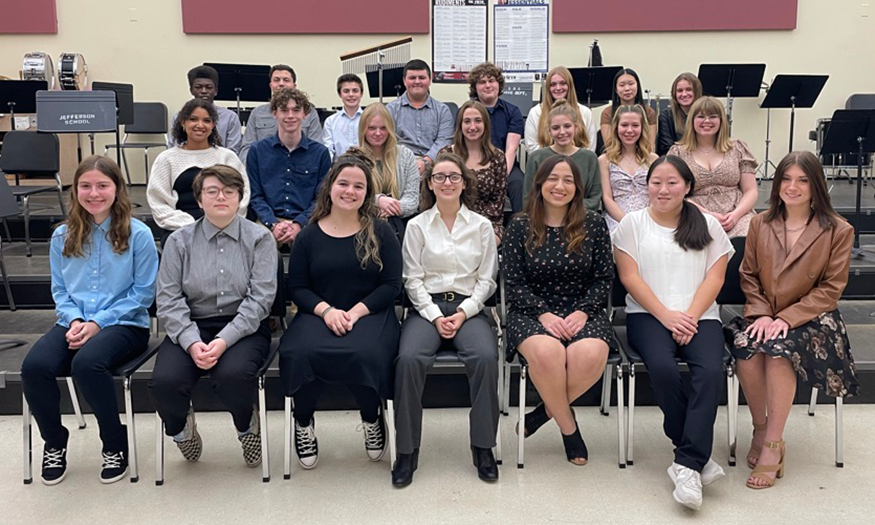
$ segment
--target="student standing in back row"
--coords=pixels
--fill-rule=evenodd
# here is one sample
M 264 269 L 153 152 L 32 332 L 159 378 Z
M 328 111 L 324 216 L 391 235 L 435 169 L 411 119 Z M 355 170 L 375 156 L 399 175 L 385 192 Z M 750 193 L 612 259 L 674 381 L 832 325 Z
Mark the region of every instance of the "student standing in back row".
M 231 150 L 236 154 L 240 153 L 242 145 L 242 127 L 238 115 L 230 109 L 216 105 L 214 100 L 218 93 L 218 73 L 214 68 L 207 66 L 198 66 L 188 71 L 188 80 L 191 94 L 194 98 L 203 100 L 210 104 L 215 106 L 218 117 L 215 122 L 220 145 Z M 171 134 L 167 144 L 168 149 L 182 143 Z M 178 115 L 174 114 L 170 121 L 172 128 L 177 119 Z
M 431 70 L 427 63 L 417 58 L 406 63 L 403 72 L 404 84 L 406 92 L 386 106 L 395 123 L 398 142 L 412 151 L 416 157 L 419 174 L 424 172 L 427 166 L 431 165 L 439 151 L 451 143 L 453 134 L 453 118 L 450 110 L 446 105 L 430 96 Z
M 359 146 L 358 133 L 359 124 L 363 110 L 361 103 L 363 87 L 361 78 L 354 74 L 344 74 L 337 79 L 337 92 L 343 104 L 343 109 L 325 119 L 323 135 L 323 142 L 328 149 L 332 159 L 336 159 L 352 146 Z

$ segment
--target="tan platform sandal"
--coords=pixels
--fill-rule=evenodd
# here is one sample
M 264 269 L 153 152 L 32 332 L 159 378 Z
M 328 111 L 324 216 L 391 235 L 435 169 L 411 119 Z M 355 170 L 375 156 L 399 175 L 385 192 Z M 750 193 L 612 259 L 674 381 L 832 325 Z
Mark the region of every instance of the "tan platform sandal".
M 756 431 L 765 431 L 767 426 L 767 421 L 760 424 L 753 423 L 752 442 L 749 450 L 747 454 L 746 460 L 749 468 L 754 469 L 759 458 L 761 449 L 756 449 L 753 442 L 755 435 Z M 753 457 L 753 461 L 751 460 Z
M 757 485 L 750 482 L 746 482 L 747 487 L 757 490 L 773 487 L 777 479 L 783 478 L 784 472 L 785 450 L 785 442 L 782 440 L 777 442 L 769 441 L 765 441 L 763 447 L 772 450 L 780 450 L 780 459 L 779 463 L 772 465 L 766 465 L 758 464 L 749 477 L 765 482 L 765 485 Z M 774 478 L 763 475 L 765 473 L 774 473 Z

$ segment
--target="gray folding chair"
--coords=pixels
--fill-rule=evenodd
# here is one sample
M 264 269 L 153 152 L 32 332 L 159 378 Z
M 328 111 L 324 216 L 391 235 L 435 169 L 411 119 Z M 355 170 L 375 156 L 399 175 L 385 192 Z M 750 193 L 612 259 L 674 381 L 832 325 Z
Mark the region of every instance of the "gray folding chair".
M 131 175 L 127 162 L 126 149 L 142 149 L 144 154 L 144 162 L 146 183 L 148 183 L 150 169 L 149 158 L 149 150 L 153 148 L 166 148 L 168 140 L 168 111 L 166 105 L 161 102 L 134 102 L 134 123 L 125 126 L 125 134 L 119 147 L 121 152 L 126 177 L 129 185 L 131 185 Z M 130 135 L 162 135 L 162 142 L 128 142 Z M 116 148 L 116 143 L 106 144 L 104 155 L 111 149 Z
M 0 219 L 3 223 L 7 236 L 11 240 L 6 222 L 7 217 L 19 215 L 20 211 L 17 201 L 6 181 L 4 176 L 0 176 Z M 11 311 L 15 311 L 16 309 L 7 271 L 3 257 L 3 252 L 2 237 L 0 237 L 0 277 L 2 277 L 8 303 Z M 0 345 L 7 344 L 13 344 L 17 347 L 27 343 L 23 341 L 0 341 Z
M 30 131 L 10 131 L 5 135 L 0 156 L 0 171 L 16 175 L 16 180 L 22 175 L 38 177 L 52 177 L 55 181 L 55 185 L 35 186 L 17 184 L 9 187 L 15 197 L 21 200 L 25 225 L 26 253 L 29 258 L 32 254 L 30 232 L 30 197 L 40 193 L 56 191 L 62 215 L 66 215 L 62 183 L 59 174 L 59 143 L 57 135 Z M 8 185 L 4 176 L 0 185 Z

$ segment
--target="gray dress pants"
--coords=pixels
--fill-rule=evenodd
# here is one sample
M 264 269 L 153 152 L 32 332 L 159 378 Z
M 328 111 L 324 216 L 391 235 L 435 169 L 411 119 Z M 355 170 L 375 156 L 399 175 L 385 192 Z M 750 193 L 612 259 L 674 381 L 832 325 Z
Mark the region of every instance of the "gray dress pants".
M 497 342 L 492 328 L 483 312 L 465 321 L 451 342 L 443 341 L 435 327 L 412 308 L 403 325 L 396 365 L 395 380 L 395 392 L 396 440 L 398 453 L 409 454 L 420 447 L 422 419 L 422 396 L 428 369 L 433 365 L 437 350 L 445 343 L 456 351 L 465 368 L 468 379 L 472 406 L 469 416 L 470 438 L 471 445 L 481 448 L 491 448 L 495 446 L 499 413 L 497 387 L 498 369 Z M 455 313 L 464 297 L 456 295 L 454 301 L 445 301 L 436 293 L 434 301 L 446 317 Z

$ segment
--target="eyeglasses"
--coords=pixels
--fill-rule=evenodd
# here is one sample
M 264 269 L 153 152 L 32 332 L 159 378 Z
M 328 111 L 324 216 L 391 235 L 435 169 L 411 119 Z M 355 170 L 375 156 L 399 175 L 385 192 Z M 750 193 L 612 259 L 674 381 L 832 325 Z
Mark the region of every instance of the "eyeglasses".
M 238 189 L 234 187 L 225 187 L 220 190 L 219 188 L 215 187 L 209 187 L 202 190 L 203 195 L 212 198 L 217 198 L 220 192 L 226 199 L 230 199 L 235 197 L 239 195 Z
M 449 174 L 441 173 L 434 173 L 431 177 L 434 182 L 440 184 L 444 183 L 448 180 L 453 184 L 457 184 L 462 181 L 462 177 L 461 173 L 447 173 Z
M 697 114 L 695 117 L 696 120 L 703 121 L 719 121 L 721 116 L 717 115 L 711 115 Z

